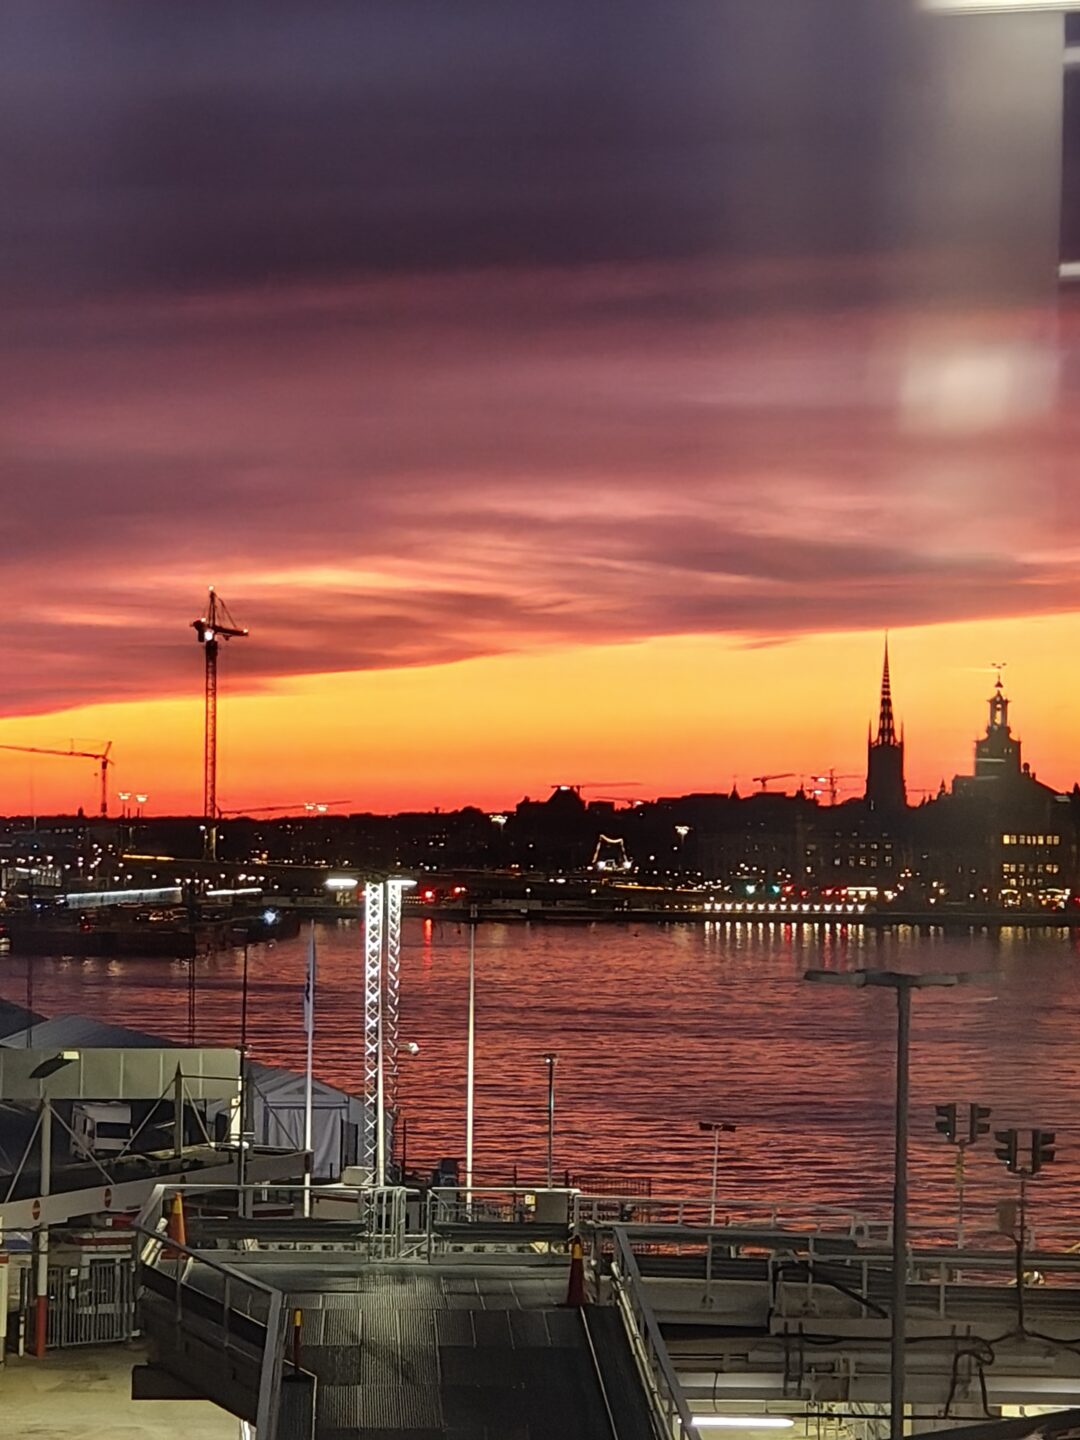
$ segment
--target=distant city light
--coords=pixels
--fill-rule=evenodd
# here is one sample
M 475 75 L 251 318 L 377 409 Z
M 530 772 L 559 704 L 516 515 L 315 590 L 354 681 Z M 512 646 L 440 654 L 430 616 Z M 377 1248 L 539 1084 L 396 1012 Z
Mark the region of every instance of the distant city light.
M 87 892 L 75 892 L 67 894 L 62 897 L 65 904 L 74 908 L 96 908 L 113 904 L 130 903 L 179 903 L 181 899 L 181 891 L 179 886 Z

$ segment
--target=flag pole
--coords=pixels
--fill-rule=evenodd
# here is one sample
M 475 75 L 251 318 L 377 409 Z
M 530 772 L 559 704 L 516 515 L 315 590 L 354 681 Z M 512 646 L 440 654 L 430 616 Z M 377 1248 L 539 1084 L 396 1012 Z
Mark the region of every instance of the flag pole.
M 306 982 L 304 995 L 306 1040 L 305 1097 L 304 1122 L 304 1145 L 305 1151 L 303 1213 L 306 1219 L 311 1214 L 311 1186 L 313 1163 L 312 1149 L 313 1141 L 313 1049 L 316 960 L 315 955 L 315 925 L 313 919 L 310 923 Z

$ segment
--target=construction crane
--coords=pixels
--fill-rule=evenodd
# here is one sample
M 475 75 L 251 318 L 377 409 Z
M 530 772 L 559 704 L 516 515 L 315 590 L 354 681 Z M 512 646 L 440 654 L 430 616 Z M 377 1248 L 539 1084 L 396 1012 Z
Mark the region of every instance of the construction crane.
M 226 810 L 218 810 L 218 818 L 304 811 L 310 814 L 325 814 L 333 807 L 351 804 L 351 801 L 342 799 L 325 802 L 303 802 L 256 807 L 248 807 Z
M 781 772 L 772 774 L 762 775 L 752 777 L 753 782 L 760 785 L 762 793 L 766 791 L 769 782 L 777 779 L 796 778 L 796 772 Z
M 835 807 L 838 801 L 839 782 L 850 780 L 863 780 L 863 775 L 852 773 L 838 773 L 830 768 L 826 774 L 812 777 L 814 784 L 824 786 L 830 798 L 830 806 Z M 815 795 L 823 792 L 815 791 Z
M 237 626 L 227 607 L 211 585 L 207 614 L 191 623 L 205 652 L 204 785 L 204 859 L 216 860 L 217 822 L 216 781 L 217 755 L 217 662 L 220 641 L 246 637 L 249 631 Z
M 107 778 L 109 766 L 115 763 L 110 756 L 112 741 L 105 743 L 103 750 L 93 752 L 74 749 L 73 744 L 67 749 L 14 745 L 8 744 L 0 745 L 1 750 L 75 758 L 89 758 L 99 762 L 101 791 L 99 813 L 101 818 L 108 818 L 108 789 Z

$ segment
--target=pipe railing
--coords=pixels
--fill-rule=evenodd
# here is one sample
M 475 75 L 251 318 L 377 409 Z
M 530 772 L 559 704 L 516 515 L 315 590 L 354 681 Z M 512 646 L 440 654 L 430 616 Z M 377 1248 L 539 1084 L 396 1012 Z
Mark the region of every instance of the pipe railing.
M 890 1232 L 888 1224 L 844 1208 L 823 1206 L 787 1207 L 749 1197 L 715 1205 L 717 1210 L 725 1214 L 725 1227 L 824 1232 L 862 1241 L 877 1239 L 887 1243 Z M 575 1225 L 624 1223 L 632 1219 L 654 1218 L 662 1224 L 707 1226 L 713 1203 L 710 1197 L 681 1195 L 593 1194 L 577 1192 L 572 1205 Z
M 261 1181 L 251 1182 L 239 1187 L 235 1184 L 165 1183 L 155 1186 L 138 1217 L 139 1224 L 155 1229 L 163 1220 L 165 1202 L 176 1194 L 189 1199 L 212 1199 L 215 1195 L 238 1196 L 237 1219 L 258 1220 L 250 1202 L 260 1195 L 285 1200 L 295 1212 L 290 1218 L 300 1220 L 354 1221 L 363 1231 L 369 1258 L 397 1259 L 408 1251 L 406 1229 L 408 1197 L 420 1194 L 402 1187 L 307 1186 Z
M 184 1325 L 184 1290 L 207 1299 L 207 1293 L 190 1282 L 195 1263 L 221 1277 L 223 1349 L 241 1350 L 251 1359 L 252 1342 L 233 1334 L 233 1315 L 243 1315 L 266 1332 L 259 1363 L 256 1434 L 273 1437 L 276 1429 L 285 1352 L 287 1312 L 282 1291 L 192 1248 L 162 1232 L 165 1192 L 176 1187 L 158 1185 L 131 1228 L 145 1240 L 140 1257 L 149 1270 L 165 1274 L 160 1268 L 167 1253 L 176 1270 L 165 1278 L 171 1281 L 175 1323 L 179 1329 Z M 247 1310 L 236 1304 L 237 1292 L 249 1297 Z M 150 1218 L 157 1214 L 157 1224 L 142 1223 L 144 1214 Z M 260 1305 L 253 1307 L 251 1297 L 260 1296 Z M 265 1316 L 254 1313 L 265 1306 Z
M 612 1231 L 614 1248 L 611 1271 L 612 1288 L 634 1356 L 649 1396 L 655 1429 L 666 1440 L 700 1440 L 672 1363 L 657 1319 L 647 1295 L 629 1239 L 621 1227 L 615 1226 Z

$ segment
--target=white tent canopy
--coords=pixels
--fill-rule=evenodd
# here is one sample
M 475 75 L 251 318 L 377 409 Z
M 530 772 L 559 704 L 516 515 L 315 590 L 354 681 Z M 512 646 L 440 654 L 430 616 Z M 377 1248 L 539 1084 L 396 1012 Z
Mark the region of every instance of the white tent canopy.
M 250 1061 L 247 1068 L 249 1134 L 253 1132 L 256 1145 L 303 1148 L 305 1075 L 280 1067 Z M 364 1115 L 364 1101 L 315 1077 L 313 1084 L 313 1176 L 318 1179 L 338 1179 L 344 1166 L 356 1163 L 357 1139 Z M 65 1014 L 35 1024 L 29 1036 L 24 1030 L 2 1038 L 0 1046 L 22 1050 L 31 1038 L 34 1049 L 169 1049 L 172 1053 L 183 1049 L 160 1037 L 75 1014 Z

